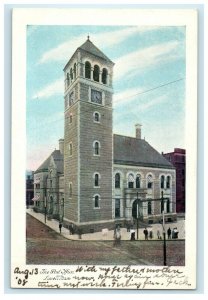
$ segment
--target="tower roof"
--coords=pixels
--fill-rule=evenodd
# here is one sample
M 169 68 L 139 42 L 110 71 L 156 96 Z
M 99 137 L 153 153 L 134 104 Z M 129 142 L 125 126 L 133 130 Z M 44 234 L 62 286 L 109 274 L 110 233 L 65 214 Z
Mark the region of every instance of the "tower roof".
M 88 35 L 88 39 L 79 47 L 77 48 L 83 50 L 94 55 L 107 61 L 111 63 L 114 63 L 100 50 L 90 41 L 89 37 Z
M 100 50 L 90 41 L 89 36 L 88 36 L 87 40 L 79 47 L 76 50 L 65 66 L 63 70 L 65 70 L 69 64 L 71 60 L 74 56 L 78 50 L 80 50 L 93 55 L 106 61 L 114 65 L 114 63 Z

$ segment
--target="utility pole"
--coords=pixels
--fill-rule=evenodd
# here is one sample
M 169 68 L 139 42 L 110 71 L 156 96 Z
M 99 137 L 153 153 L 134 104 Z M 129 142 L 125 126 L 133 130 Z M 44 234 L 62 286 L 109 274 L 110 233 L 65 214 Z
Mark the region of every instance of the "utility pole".
M 162 194 L 161 201 L 163 202 L 161 202 L 163 210 L 162 212 L 163 220 L 163 254 L 164 262 L 164 266 L 166 266 L 166 237 L 165 226 L 165 222 L 164 207 L 164 201 L 163 192 L 162 190 Z
M 137 241 L 139 238 L 139 205 L 138 192 L 137 193 Z
M 46 196 L 44 197 L 44 201 L 45 215 L 45 224 L 46 222 L 47 208 Z

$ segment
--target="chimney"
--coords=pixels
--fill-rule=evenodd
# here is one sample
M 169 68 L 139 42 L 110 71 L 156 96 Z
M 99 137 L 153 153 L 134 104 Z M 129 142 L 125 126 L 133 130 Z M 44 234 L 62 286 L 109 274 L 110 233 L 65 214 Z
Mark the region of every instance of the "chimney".
M 59 139 L 59 149 L 62 155 L 64 155 L 64 139 Z
M 139 124 L 135 124 L 136 133 L 136 137 L 137 139 L 141 139 L 141 126 L 143 125 Z

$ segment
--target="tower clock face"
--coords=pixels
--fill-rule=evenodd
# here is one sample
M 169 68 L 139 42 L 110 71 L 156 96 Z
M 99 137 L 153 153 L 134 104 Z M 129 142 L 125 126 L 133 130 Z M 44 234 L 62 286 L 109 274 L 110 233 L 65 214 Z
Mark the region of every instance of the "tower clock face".
M 91 91 L 91 102 L 97 103 L 98 104 L 102 104 L 102 93 L 100 91 L 92 90 Z

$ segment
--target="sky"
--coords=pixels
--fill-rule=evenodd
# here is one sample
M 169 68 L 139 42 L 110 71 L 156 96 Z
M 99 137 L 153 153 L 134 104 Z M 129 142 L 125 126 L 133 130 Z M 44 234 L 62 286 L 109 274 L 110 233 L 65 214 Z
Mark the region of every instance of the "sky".
M 58 140 L 64 137 L 64 67 L 76 49 L 86 41 L 88 33 L 91 41 L 106 55 L 115 63 L 113 79 L 113 132 L 118 134 L 135 137 L 135 123 L 142 124 L 142 137 L 159 152 L 171 152 L 176 148 L 185 148 L 185 79 L 186 75 L 185 46 L 185 27 L 173 26 L 169 27 L 131 26 L 27 26 L 27 92 L 26 107 L 27 153 L 27 170 L 36 170 L 54 149 L 58 149 Z

